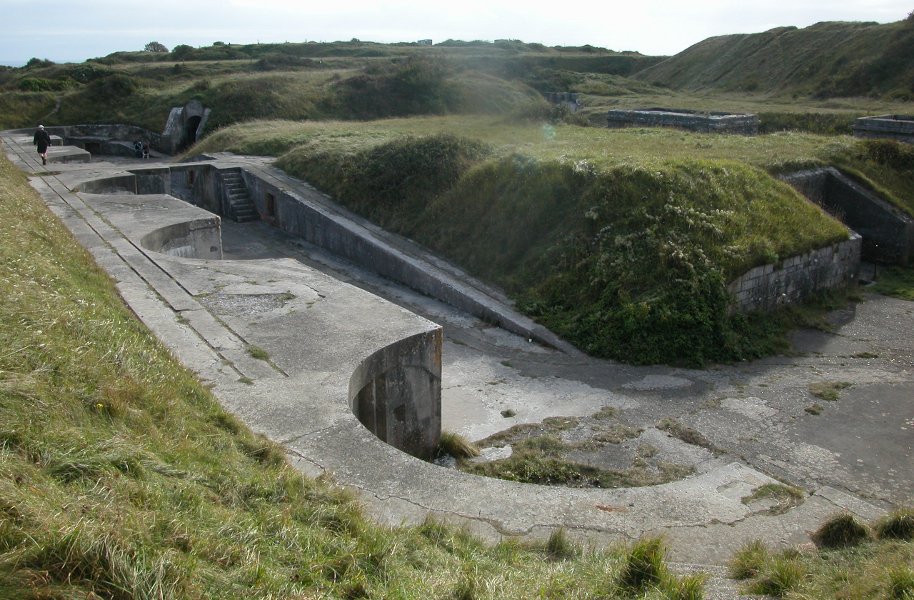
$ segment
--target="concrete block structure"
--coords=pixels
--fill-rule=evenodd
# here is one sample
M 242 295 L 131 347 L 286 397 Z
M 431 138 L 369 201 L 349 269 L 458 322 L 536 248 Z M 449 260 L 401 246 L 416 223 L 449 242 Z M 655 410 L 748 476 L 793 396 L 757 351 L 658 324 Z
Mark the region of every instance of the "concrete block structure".
M 784 180 L 808 198 L 822 207 L 862 236 L 862 258 L 867 261 L 889 264 L 907 265 L 914 262 L 914 218 L 880 197 L 874 192 L 833 168 L 824 168 L 804 171 L 783 176 Z
M 881 116 L 862 117 L 856 119 L 853 126 L 854 136 L 864 138 L 879 138 L 896 140 L 914 145 L 914 115 L 883 115 Z
M 670 127 L 705 133 L 728 133 L 746 135 L 754 135 L 758 133 L 759 120 L 756 114 L 737 114 L 721 112 L 704 112 L 680 109 L 653 108 L 643 109 L 614 109 L 607 112 L 607 123 L 609 128 L 641 127 Z
M 786 259 L 778 264 L 761 265 L 746 272 L 728 285 L 728 290 L 733 298 L 730 308 L 735 312 L 769 311 L 783 305 L 799 302 L 819 291 L 847 286 L 855 282 L 858 276 L 861 251 L 861 237 L 853 233 L 848 240 Z

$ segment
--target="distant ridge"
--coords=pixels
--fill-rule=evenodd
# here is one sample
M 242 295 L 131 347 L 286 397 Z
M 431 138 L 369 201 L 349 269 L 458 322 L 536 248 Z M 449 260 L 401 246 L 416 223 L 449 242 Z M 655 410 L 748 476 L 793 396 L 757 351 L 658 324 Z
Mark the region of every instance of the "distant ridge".
M 888 24 L 852 22 L 821 22 L 803 29 L 782 27 L 755 34 L 738 34 L 712 37 L 636 74 L 636 78 L 655 84 L 678 89 L 786 93 L 795 93 L 817 97 L 868 96 L 905 100 L 914 100 L 914 17 Z

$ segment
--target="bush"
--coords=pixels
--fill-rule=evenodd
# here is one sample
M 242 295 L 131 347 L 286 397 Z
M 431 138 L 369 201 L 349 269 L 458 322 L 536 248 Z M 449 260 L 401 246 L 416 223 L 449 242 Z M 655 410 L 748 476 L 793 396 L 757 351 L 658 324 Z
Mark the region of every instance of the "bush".
M 92 81 L 89 85 L 88 90 L 90 95 L 102 101 L 107 101 L 125 98 L 136 92 L 139 88 L 138 83 L 130 76 L 118 73 L 107 76 L 103 78 Z
M 443 114 L 456 108 L 459 100 L 455 87 L 448 79 L 453 70 L 444 60 L 425 56 L 411 56 L 406 59 L 369 68 L 365 73 L 340 81 L 336 86 L 335 113 L 346 114 L 353 118 L 368 119 L 425 114 Z
M 819 547 L 833 549 L 859 545 L 870 537 L 869 529 L 855 517 L 849 514 L 840 514 L 827 521 L 813 534 L 812 538 Z

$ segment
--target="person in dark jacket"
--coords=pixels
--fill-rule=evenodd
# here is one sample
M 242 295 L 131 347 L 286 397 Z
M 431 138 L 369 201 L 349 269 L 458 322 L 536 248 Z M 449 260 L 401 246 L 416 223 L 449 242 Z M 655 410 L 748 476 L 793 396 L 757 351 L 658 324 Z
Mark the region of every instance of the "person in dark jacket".
M 45 129 L 43 125 L 39 125 L 37 130 L 34 135 L 33 142 L 37 147 L 38 154 L 41 156 L 43 165 L 47 165 L 47 155 L 48 149 L 51 144 L 50 136 Z

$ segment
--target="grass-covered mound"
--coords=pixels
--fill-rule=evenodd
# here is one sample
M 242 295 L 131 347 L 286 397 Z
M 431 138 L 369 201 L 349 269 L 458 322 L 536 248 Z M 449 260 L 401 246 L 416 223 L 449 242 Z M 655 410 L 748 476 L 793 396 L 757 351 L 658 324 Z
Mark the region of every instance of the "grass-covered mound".
M 886 24 L 851 22 L 823 22 L 801 29 L 794 27 L 780 27 L 762 33 L 725 35 L 709 38 L 660 63 L 642 71 L 634 76 L 650 83 L 694 90 L 743 91 L 764 91 L 770 93 L 792 93 L 825 97 L 859 96 L 886 97 L 909 101 L 914 97 L 911 81 L 914 74 L 914 12 L 903 21 Z
M 477 118 L 370 122 L 359 130 L 342 123 L 288 125 L 271 139 L 269 123 L 252 124 L 219 132 L 201 145 L 203 149 L 246 150 L 271 146 L 280 153 L 279 167 L 320 187 L 357 212 L 448 257 L 481 278 L 505 287 L 524 311 L 592 355 L 642 363 L 666 362 L 695 364 L 752 357 L 773 351 L 776 341 L 754 320 L 729 315 L 726 283 L 750 268 L 845 239 L 848 230 L 754 164 L 777 170 L 792 164 L 820 164 L 826 155 L 853 147 L 853 141 L 791 134 L 747 138 L 736 136 L 704 136 L 669 130 L 597 130 L 586 128 L 521 125 Z
M 293 598 L 534 598 L 700 597 L 701 579 L 672 577 L 655 551 L 645 578 L 633 580 L 630 567 L 654 541 L 597 552 L 582 552 L 559 535 L 548 545 L 524 546 L 508 541 L 489 548 L 457 530 L 430 522 L 415 528 L 387 529 L 368 523 L 350 497 L 328 481 L 307 479 L 287 465 L 280 447 L 255 435 L 217 405 L 210 393 L 179 365 L 122 304 L 111 283 L 47 209 L 19 172 L 0 156 L 0 206 L 6 216 L 0 223 L 0 456 L 0 597 L 5 599 L 96 598 L 126 599 Z

